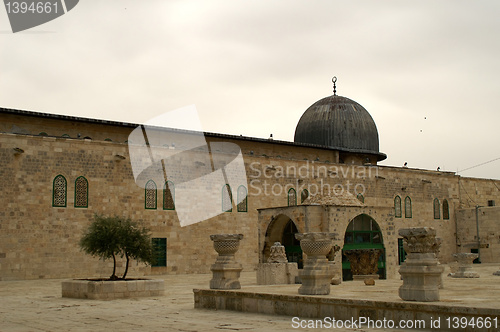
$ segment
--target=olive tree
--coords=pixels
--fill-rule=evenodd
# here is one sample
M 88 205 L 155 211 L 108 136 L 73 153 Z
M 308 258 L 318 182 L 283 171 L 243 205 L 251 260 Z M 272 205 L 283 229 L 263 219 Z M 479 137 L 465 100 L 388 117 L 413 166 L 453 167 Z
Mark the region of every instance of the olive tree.
M 113 259 L 113 271 L 110 280 L 116 280 L 121 278 L 116 276 L 116 256 L 126 257 L 126 267 L 123 275 L 121 279 L 125 279 L 127 274 L 130 259 L 134 259 L 149 264 L 154 264 L 156 255 L 149 234 L 149 230 L 128 219 L 117 217 L 107 217 L 95 215 L 94 220 L 80 240 L 80 247 L 87 253 L 93 256 L 97 256 L 104 260 L 111 258 Z

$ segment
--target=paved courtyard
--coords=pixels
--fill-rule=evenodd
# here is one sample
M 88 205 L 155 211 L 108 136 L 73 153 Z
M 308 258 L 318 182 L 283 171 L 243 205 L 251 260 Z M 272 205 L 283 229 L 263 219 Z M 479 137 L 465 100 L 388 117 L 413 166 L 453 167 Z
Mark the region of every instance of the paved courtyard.
M 154 277 L 165 279 L 166 295 L 162 297 L 114 300 L 110 301 L 61 298 L 61 279 L 0 282 L 0 332 L 23 331 L 208 331 L 317 331 L 317 329 L 294 329 L 292 325 L 292 317 L 288 317 L 221 311 L 200 310 L 194 309 L 192 288 L 207 288 L 211 276 L 207 274 L 201 275 L 168 275 Z M 500 276 L 492 276 L 500 267 L 496 264 L 473 265 L 475 269 L 482 277 L 478 279 L 459 279 L 445 278 L 445 288 L 441 292 L 442 304 L 495 308 L 500 310 Z M 391 301 L 400 301 L 396 293 L 401 280 L 379 280 L 376 286 L 365 286 L 357 282 L 345 282 L 338 286 L 332 286 L 332 297 L 376 299 Z M 298 284 L 285 287 L 256 286 L 256 272 L 243 272 L 240 280 L 245 290 L 274 291 L 281 288 L 284 293 L 296 292 Z M 368 331 L 369 329 L 358 328 L 347 331 Z

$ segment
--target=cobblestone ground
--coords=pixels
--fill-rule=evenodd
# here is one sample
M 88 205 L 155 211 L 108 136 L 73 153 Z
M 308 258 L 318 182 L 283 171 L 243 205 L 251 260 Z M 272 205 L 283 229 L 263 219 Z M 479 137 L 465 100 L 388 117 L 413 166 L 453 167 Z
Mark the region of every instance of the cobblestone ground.
M 194 309 L 192 288 L 207 288 L 211 275 L 170 275 L 155 277 L 165 279 L 166 295 L 161 297 L 114 300 L 110 301 L 71 299 L 61 297 L 61 280 L 0 281 L 0 332 L 23 331 L 139 331 L 143 332 L 156 331 L 319 331 L 311 328 L 297 329 L 292 328 L 292 317 L 287 317 L 224 311 L 215 311 Z M 450 286 L 447 292 L 461 292 L 461 298 L 472 303 L 485 303 L 494 308 L 500 308 L 500 287 L 491 287 L 491 280 L 500 282 L 500 277 L 491 277 L 492 272 L 497 270 L 496 265 L 480 266 L 477 271 L 482 275 L 481 279 L 460 281 Z M 358 296 L 385 298 L 384 293 L 396 290 L 401 281 L 395 280 L 382 284 L 380 289 L 375 286 L 368 291 L 360 290 L 359 285 L 346 282 L 338 286 L 332 286 L 332 293 L 343 294 L 355 294 L 357 289 Z M 255 285 L 255 272 L 244 272 L 241 279 L 242 285 Z M 342 331 L 369 331 L 369 329 L 357 328 Z M 395 294 L 387 294 L 388 300 L 396 299 Z M 476 287 L 463 287 L 463 281 Z M 480 300 L 484 290 L 485 296 L 485 300 Z M 380 330 L 376 331 L 404 331 L 402 330 Z M 342 329 L 327 329 L 331 331 Z

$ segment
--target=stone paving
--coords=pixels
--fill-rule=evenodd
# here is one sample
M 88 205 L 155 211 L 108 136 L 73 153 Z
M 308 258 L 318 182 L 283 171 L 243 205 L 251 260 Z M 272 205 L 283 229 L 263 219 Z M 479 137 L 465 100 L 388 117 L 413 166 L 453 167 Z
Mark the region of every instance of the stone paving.
M 23 331 L 211 331 L 297 331 L 292 326 L 292 318 L 288 317 L 257 314 L 249 314 L 226 311 L 215 311 L 194 309 L 192 288 L 207 288 L 212 275 L 167 275 L 153 277 L 165 279 L 166 296 L 160 297 L 112 300 L 112 301 L 61 298 L 61 279 L 56 279 L 0 282 L 0 332 Z M 442 291 L 440 304 L 480 306 L 500 309 L 500 276 L 492 276 L 493 272 L 499 270 L 500 264 L 482 264 L 473 266 L 481 277 L 477 279 L 460 279 L 444 277 L 445 287 Z M 376 286 L 366 286 L 358 282 L 345 282 L 337 286 L 332 286 L 330 297 L 337 297 L 364 299 L 382 299 L 390 301 L 400 301 L 397 295 L 397 289 L 401 284 L 401 280 L 378 280 Z M 262 289 L 262 286 L 256 286 L 256 272 L 242 272 L 241 277 L 242 290 Z M 369 331 L 369 329 L 358 328 L 347 331 Z M 298 285 L 289 285 L 290 289 L 298 289 Z M 317 329 L 298 329 L 302 331 L 317 331 Z M 273 286 L 268 286 L 269 292 L 277 289 Z M 450 271 L 446 266 L 445 275 Z M 389 331 L 404 331 L 395 329 Z

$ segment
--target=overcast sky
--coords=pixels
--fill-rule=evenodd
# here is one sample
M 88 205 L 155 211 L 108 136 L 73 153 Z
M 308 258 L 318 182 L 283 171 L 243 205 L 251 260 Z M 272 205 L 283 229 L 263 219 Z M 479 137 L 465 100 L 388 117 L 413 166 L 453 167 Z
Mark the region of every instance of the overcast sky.
M 305 110 L 317 100 L 332 94 L 331 76 L 338 76 L 337 94 L 353 99 L 365 107 L 375 120 L 379 131 L 380 151 L 389 156 L 381 165 L 402 166 L 406 160 L 409 167 L 458 171 L 486 163 L 458 174 L 468 176 L 500 179 L 500 99 L 500 1 L 332 1 L 272 1 L 245 1 L 85 0 L 62 17 L 24 32 L 12 33 L 5 9 L 0 7 L 0 107 L 128 122 L 143 123 L 166 112 L 192 104 L 196 105 L 204 131 L 267 138 L 272 133 L 275 139 L 292 142 L 296 125 Z

